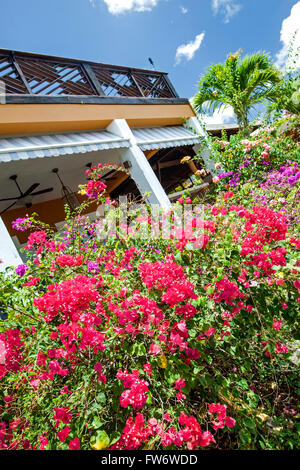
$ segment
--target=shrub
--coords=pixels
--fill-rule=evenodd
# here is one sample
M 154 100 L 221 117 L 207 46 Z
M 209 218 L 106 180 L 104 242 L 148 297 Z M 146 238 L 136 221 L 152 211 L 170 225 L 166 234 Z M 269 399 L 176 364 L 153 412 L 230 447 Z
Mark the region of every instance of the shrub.
M 133 210 L 130 220 L 117 226 L 117 238 L 109 237 L 104 241 L 94 236 L 98 228 L 82 216 L 81 209 L 74 214 L 68 214 L 65 234 L 56 234 L 33 218 L 17 221 L 20 229 L 31 229 L 26 248 L 28 263 L 2 275 L 0 300 L 9 317 L 0 323 L 0 380 L 0 447 L 4 449 L 181 449 L 220 448 L 224 449 L 293 448 L 297 446 L 295 414 L 297 370 L 294 352 L 299 326 L 297 315 L 300 297 L 299 254 L 300 240 L 289 233 L 288 221 L 284 213 L 265 205 L 236 203 L 240 196 L 238 188 L 224 192 L 220 185 L 215 204 L 205 206 L 201 222 L 201 234 L 196 229 L 200 215 L 193 216 L 188 227 L 189 233 L 174 227 L 175 238 L 136 238 L 136 232 L 150 230 L 149 217 Z M 91 183 L 80 189 L 101 202 L 106 201 L 113 208 L 115 203 L 105 198 L 105 186 L 101 180 L 101 169 L 94 168 L 89 175 Z M 240 156 L 245 144 L 234 141 L 232 152 Z M 277 166 L 286 164 L 286 159 L 275 150 Z M 176 225 L 176 210 L 167 217 Z

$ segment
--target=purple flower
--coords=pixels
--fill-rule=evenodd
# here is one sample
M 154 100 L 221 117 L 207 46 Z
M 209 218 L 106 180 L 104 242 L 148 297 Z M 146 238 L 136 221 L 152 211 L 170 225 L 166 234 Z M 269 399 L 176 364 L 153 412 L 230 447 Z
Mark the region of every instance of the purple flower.
M 99 268 L 98 263 L 91 261 L 89 261 L 87 267 L 88 271 L 90 272 L 94 271 L 95 272 L 99 272 Z
M 29 268 L 28 269 L 28 265 L 20 264 L 22 265 L 18 265 L 16 269 L 16 274 L 17 274 L 21 277 L 23 277 L 25 273 Z
M 32 221 L 28 218 L 17 218 L 16 220 L 12 222 L 12 226 L 15 230 L 24 232 L 25 231 L 32 225 Z
M 266 182 L 261 185 L 261 187 L 268 188 L 266 187 L 274 186 L 278 187 L 287 184 L 293 187 L 297 183 L 300 178 L 300 174 L 299 169 L 297 162 L 291 162 L 289 161 L 286 165 L 279 168 L 279 170 L 274 170 L 269 173 L 265 174 Z

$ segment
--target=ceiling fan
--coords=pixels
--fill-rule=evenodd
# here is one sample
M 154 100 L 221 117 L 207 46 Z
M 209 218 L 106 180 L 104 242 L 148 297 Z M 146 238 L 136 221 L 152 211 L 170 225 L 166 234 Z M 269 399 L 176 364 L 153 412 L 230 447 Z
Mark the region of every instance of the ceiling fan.
M 34 196 L 44 194 L 53 191 L 53 188 L 47 188 L 43 190 L 37 191 L 34 190 L 41 184 L 39 183 L 35 183 L 28 188 L 25 192 L 22 192 L 22 191 L 17 181 L 17 175 L 13 175 L 9 177 L 13 181 L 14 181 L 20 193 L 20 195 L 15 197 L 0 199 L 0 202 L 5 201 L 14 201 L 13 203 L 0 212 L 0 216 L 1 215 L 16 204 L 18 201 L 22 201 L 23 200 L 25 206 L 27 207 L 31 207 L 32 203 L 28 201 L 27 203 L 26 198 L 29 196 Z

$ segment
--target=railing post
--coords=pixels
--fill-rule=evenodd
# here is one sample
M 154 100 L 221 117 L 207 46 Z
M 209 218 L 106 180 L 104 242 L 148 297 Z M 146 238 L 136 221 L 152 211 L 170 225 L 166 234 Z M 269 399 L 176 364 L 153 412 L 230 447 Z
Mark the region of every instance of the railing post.
M 137 81 L 134 76 L 134 75 L 131 70 L 129 71 L 130 77 L 138 89 L 142 97 L 144 97 L 145 96 L 142 89 L 140 87 Z
M 91 83 L 94 87 L 96 91 L 99 96 L 106 96 L 90 64 L 86 63 L 82 63 L 81 66 L 82 64 L 83 69 Z
M 11 52 L 11 59 L 13 64 L 23 83 L 28 93 L 28 94 L 32 95 L 34 94 L 30 87 L 24 74 L 22 70 L 15 57 L 13 52 Z
M 179 97 L 179 96 L 171 82 L 168 76 L 169 75 L 164 75 L 164 79 L 166 82 L 168 87 L 172 93 L 173 93 L 174 97 Z

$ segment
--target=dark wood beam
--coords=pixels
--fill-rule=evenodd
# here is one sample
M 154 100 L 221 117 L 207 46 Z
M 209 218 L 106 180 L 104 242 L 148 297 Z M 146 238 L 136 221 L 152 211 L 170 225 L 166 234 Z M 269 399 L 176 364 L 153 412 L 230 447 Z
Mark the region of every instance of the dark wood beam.
M 203 184 L 193 187 L 195 188 L 189 189 L 190 194 L 193 195 L 194 195 L 208 188 L 209 184 L 210 183 L 203 183 Z M 184 194 L 184 192 L 189 188 L 185 189 L 185 190 L 173 193 L 169 195 L 168 196 L 168 197 L 170 201 L 178 199 L 178 198 Z
M 166 81 L 169 88 L 174 95 L 175 97 L 179 97 L 179 96 L 176 90 L 172 84 L 167 74 L 166 76 L 165 74 L 164 79 Z
M 135 75 L 131 72 L 133 71 L 130 71 L 130 77 L 132 81 L 133 81 L 139 92 L 142 97 L 144 97 L 145 96 L 142 90 L 134 76 Z
M 24 74 L 15 57 L 13 52 L 11 52 L 11 56 L 12 62 L 24 85 L 27 91 L 30 95 L 33 95 L 33 93 L 28 83 Z
M 177 166 L 181 164 L 181 159 L 178 159 L 178 160 L 163 162 L 158 162 L 159 168 L 161 169 L 170 167 Z
M 92 85 L 99 96 L 105 96 L 105 94 L 94 72 L 91 66 L 87 63 L 82 63 L 82 67 Z

